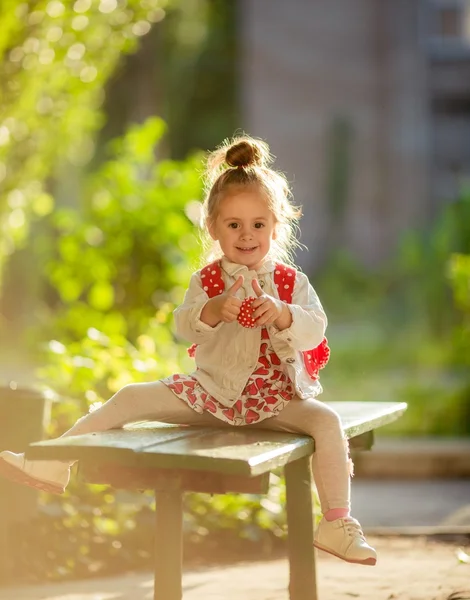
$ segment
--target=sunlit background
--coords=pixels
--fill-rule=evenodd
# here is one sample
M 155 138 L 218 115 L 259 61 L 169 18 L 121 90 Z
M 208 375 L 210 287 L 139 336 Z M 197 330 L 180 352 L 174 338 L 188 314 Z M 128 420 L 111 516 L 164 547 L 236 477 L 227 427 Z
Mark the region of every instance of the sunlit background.
M 128 382 L 153 380 L 192 366 L 184 345 L 174 342 L 170 316 L 200 258 L 195 214 L 201 197 L 202 154 L 239 130 L 267 140 L 304 213 L 298 263 L 310 277 L 328 313 L 332 358 L 322 377 L 325 400 L 407 401 L 408 413 L 385 431 L 385 435 L 468 437 L 470 428 L 470 0 L 343 0 L 315 1 L 247 0 L 78 0 L 74 2 L 2 0 L 0 10 L 0 383 L 10 388 L 35 385 L 54 397 L 51 415 L 45 410 L 46 435 L 59 435 L 79 416 Z M 138 560 L 149 560 L 151 546 L 135 534 L 151 517 L 149 495 L 128 501 L 105 487 L 76 485 L 61 503 L 44 497 L 36 529 L 58 543 L 27 569 L 30 579 L 107 572 L 111 558 L 127 567 L 134 559 L 121 551 L 123 540 L 138 547 Z M 208 500 L 194 494 L 186 501 L 194 509 L 186 531 L 196 547 L 216 524 L 239 530 L 241 540 L 253 537 L 253 520 L 274 539 L 285 535 L 283 516 L 272 508 L 284 494 L 281 482 L 258 518 L 257 502 L 234 496 Z M 2 420 L 19 446 L 26 443 L 11 405 Z M 45 541 L 23 532 L 22 544 L 35 554 Z M 14 563 L 24 578 L 25 564 Z

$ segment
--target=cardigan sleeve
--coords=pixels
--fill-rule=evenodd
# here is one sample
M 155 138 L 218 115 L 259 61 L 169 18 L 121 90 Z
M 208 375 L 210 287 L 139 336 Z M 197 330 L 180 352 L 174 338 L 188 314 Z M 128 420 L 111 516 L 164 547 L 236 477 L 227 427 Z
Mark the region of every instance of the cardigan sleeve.
M 286 343 L 295 350 L 300 351 L 306 351 L 314 348 L 322 342 L 327 325 L 327 318 L 317 294 L 304 273 L 297 272 L 293 296 L 291 304 L 287 304 L 292 316 L 292 322 L 290 326 L 282 331 L 278 330 L 273 333 L 275 338 Z
M 174 310 L 174 318 L 176 335 L 181 338 L 186 340 L 191 343 L 201 344 L 210 340 L 224 323 L 222 322 L 213 327 L 201 321 L 200 317 L 203 309 L 209 299 L 208 294 L 203 290 L 199 271 L 192 275 L 189 286 L 187 290 L 182 304 Z

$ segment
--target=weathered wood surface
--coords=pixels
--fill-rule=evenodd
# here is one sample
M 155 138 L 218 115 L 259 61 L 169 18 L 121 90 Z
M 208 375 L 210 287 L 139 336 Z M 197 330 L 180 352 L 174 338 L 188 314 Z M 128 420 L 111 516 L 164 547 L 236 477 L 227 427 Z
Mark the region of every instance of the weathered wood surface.
M 115 488 L 134 490 L 139 489 L 152 489 L 158 491 L 177 490 L 210 493 L 214 494 L 237 493 L 266 494 L 269 488 L 269 472 L 253 477 L 183 469 L 159 469 L 135 466 L 130 467 L 87 460 L 80 462 L 79 469 L 80 476 L 89 483 L 108 484 Z
M 183 500 L 182 491 L 157 491 L 155 507 L 156 521 L 155 555 L 154 590 L 154 600 L 181 600 L 183 596 L 182 591 L 183 534 Z
M 288 535 L 288 550 L 290 570 L 289 585 L 289 600 L 317 600 L 317 589 L 315 563 L 315 551 L 313 543 L 314 531 L 312 497 L 311 491 L 312 487 L 310 461 L 308 456 L 289 464 L 285 468 Z
M 132 424 L 122 429 L 39 442 L 31 445 L 27 452 L 27 458 L 91 461 L 113 463 L 129 467 L 196 470 L 252 477 L 257 476 L 311 454 L 314 449 L 314 440 L 307 436 L 270 431 L 259 428 L 209 428 L 174 426 L 151 422 Z M 341 418 L 346 435 L 350 438 L 362 435 L 397 419 L 406 409 L 406 403 L 333 402 L 328 404 L 337 411 Z

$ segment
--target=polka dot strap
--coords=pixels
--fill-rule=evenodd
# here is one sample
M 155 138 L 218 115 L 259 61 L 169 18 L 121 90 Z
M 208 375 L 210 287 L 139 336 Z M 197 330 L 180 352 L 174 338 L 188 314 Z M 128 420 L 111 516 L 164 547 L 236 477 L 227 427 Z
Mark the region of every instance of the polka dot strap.
M 312 350 L 302 352 L 305 367 L 310 378 L 315 381 L 319 378 L 319 371 L 326 366 L 330 356 L 330 349 L 328 346 L 327 339 L 323 338 L 321 344 Z M 274 281 L 278 290 L 279 296 L 281 300 L 290 304 L 292 303 L 295 280 L 296 270 L 286 265 L 279 264 L 275 266 Z
M 204 290 L 208 295 L 210 299 L 224 292 L 224 283 L 222 277 L 222 270 L 220 265 L 220 261 L 216 261 L 204 267 L 201 271 L 201 283 Z
M 210 299 L 224 292 L 224 283 L 222 277 L 222 270 L 220 265 L 220 261 L 216 261 L 204 267 L 201 271 L 201 283 L 204 290 L 208 295 Z M 187 350 L 189 357 L 194 358 L 198 344 L 192 344 Z
M 278 264 L 275 266 L 274 277 L 274 282 L 278 290 L 279 296 L 281 300 L 290 304 L 292 303 L 296 272 L 294 268 L 288 266 L 283 264 Z

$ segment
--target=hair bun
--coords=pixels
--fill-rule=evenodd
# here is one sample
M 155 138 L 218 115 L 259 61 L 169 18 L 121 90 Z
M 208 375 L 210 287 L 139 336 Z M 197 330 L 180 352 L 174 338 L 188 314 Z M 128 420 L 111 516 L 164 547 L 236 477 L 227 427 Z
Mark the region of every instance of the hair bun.
M 250 138 L 241 139 L 239 138 L 232 143 L 232 145 L 227 148 L 225 158 L 226 163 L 231 167 L 248 167 L 257 166 L 262 167 L 270 162 L 270 155 L 268 146 L 264 142 Z

